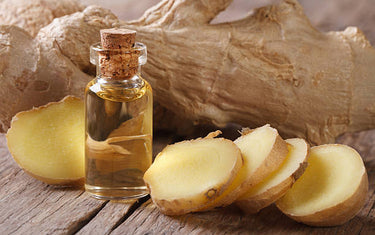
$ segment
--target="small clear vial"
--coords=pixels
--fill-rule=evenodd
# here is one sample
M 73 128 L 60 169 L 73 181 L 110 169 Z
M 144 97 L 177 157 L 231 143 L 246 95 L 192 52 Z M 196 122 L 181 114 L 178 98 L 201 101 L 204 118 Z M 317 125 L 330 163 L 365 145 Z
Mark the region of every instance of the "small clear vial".
M 114 200 L 137 198 L 148 194 L 143 178 L 144 173 L 152 163 L 152 88 L 140 75 L 140 66 L 145 64 L 147 59 L 146 46 L 140 43 L 135 43 L 135 31 L 123 29 L 107 29 L 101 31 L 101 43 L 90 47 L 91 62 L 97 65 L 97 77 L 88 84 L 85 91 L 85 129 L 86 133 L 85 146 L 85 190 L 94 197 L 99 199 Z

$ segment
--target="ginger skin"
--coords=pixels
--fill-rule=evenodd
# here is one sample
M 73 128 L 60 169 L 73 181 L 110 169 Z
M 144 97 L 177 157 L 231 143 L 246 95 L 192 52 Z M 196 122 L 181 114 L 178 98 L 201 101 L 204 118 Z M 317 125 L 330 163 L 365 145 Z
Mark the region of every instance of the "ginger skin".
M 211 123 L 221 127 L 233 122 L 242 126 L 256 127 L 269 123 L 278 129 L 283 138 L 294 137 L 306 138 L 310 143 L 317 144 L 332 142 L 342 133 L 375 128 L 375 51 L 361 31 L 353 26 L 341 32 L 322 33 L 312 27 L 297 0 L 285 0 L 278 4 L 256 9 L 252 15 L 238 21 L 211 25 L 210 21 L 230 4 L 232 0 L 215 0 L 207 2 L 200 1 L 164 0 L 147 11 L 138 21 L 121 22 L 110 12 L 99 7 L 91 6 L 80 12 L 58 18 L 40 30 L 34 39 L 16 26 L 1 26 L 0 37 L 4 42 L 0 47 L 0 81 L 4 84 L 0 89 L 0 102 L 6 105 L 0 106 L 0 131 L 4 132 L 9 128 L 10 120 L 17 112 L 58 100 L 68 94 L 82 96 L 85 85 L 94 73 L 93 68 L 89 63 L 88 45 L 99 40 L 100 28 L 126 27 L 137 31 L 137 40 L 148 45 L 149 60 L 143 71 L 155 92 L 155 99 L 159 106 L 158 110 L 168 109 L 167 118 L 174 114 L 195 123 Z M 154 127 L 165 126 L 166 116 L 161 116 Z M 27 63 L 20 64 L 20 57 L 25 58 Z
M 341 32 L 322 33 L 315 29 L 305 15 L 301 6 L 296 0 L 285 0 L 278 4 L 256 9 L 253 14 L 239 21 L 213 25 L 209 23 L 216 15 L 230 4 L 232 0 L 203 2 L 204 1 L 175 1 L 165 0 L 147 11 L 142 18 L 136 21 L 125 23 L 126 27 L 137 30 L 139 40 L 149 46 L 150 58 L 144 72 L 154 89 L 157 101 L 164 107 L 197 122 L 210 122 L 221 127 L 231 123 L 254 127 L 269 123 L 280 131 L 284 138 L 294 137 L 307 138 L 310 143 L 317 144 L 332 142 L 342 133 L 370 129 L 375 127 L 375 62 L 375 51 L 361 31 L 353 26 Z

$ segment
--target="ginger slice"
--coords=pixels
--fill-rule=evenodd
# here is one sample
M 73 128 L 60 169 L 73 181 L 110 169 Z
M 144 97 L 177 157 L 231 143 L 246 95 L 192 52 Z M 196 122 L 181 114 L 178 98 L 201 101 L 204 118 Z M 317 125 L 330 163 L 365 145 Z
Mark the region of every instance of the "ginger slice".
M 240 148 L 244 162 L 242 167 L 233 182 L 224 193 L 200 210 L 208 210 L 229 205 L 235 201 L 240 196 L 248 191 L 252 187 L 262 181 L 266 177 L 280 166 L 288 154 L 288 150 L 286 142 L 280 137 L 276 129 L 267 124 L 261 127 L 251 130 L 246 129 L 242 132 L 242 136 L 235 140 L 234 143 Z
M 9 150 L 14 159 L 20 167 L 32 176 L 48 184 L 59 185 L 79 185 L 83 184 L 84 174 L 84 106 L 83 101 L 75 97 L 69 96 L 58 102 L 53 102 L 46 105 L 16 114 L 12 119 L 11 126 L 6 135 Z
M 334 144 L 328 144 L 311 148 L 311 152 L 308 161 L 308 166 L 305 172 L 295 183 L 292 187 L 281 199 L 276 202 L 277 207 L 285 214 L 295 220 L 313 226 L 334 226 L 342 224 L 354 217 L 364 205 L 368 190 L 368 177 L 361 156 L 352 148 L 344 145 Z
M 162 152 L 158 154 L 154 162 L 144 175 L 144 180 L 149 189 L 152 200 L 162 213 L 170 215 L 178 215 L 198 210 L 212 200 L 218 197 L 232 182 L 242 165 L 242 160 L 240 151 L 236 145 L 231 141 L 223 138 L 212 138 L 215 134 L 207 137 L 193 140 L 180 142 L 166 147 Z
M 309 154 L 309 144 L 304 140 L 300 138 L 294 138 L 286 140 L 288 144 L 289 152 L 281 167 L 272 173 L 263 181 L 252 188 L 236 200 L 236 204 L 246 213 L 255 213 L 276 201 L 285 194 L 288 189 L 292 187 L 293 183 L 302 175 L 307 165 L 307 158 Z

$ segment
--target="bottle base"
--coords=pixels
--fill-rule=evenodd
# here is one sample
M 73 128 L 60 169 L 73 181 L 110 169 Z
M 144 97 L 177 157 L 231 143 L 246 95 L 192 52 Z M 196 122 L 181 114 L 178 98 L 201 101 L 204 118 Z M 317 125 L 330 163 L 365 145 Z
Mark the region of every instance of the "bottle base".
M 134 187 L 102 187 L 89 185 L 85 184 L 85 191 L 91 196 L 97 199 L 106 200 L 120 200 L 135 199 L 143 197 L 147 195 L 148 191 L 146 186 Z

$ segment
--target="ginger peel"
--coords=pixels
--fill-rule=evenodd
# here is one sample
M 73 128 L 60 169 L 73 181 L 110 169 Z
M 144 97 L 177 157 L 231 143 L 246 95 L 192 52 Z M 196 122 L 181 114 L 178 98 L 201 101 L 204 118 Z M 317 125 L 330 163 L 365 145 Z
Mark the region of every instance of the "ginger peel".
M 239 21 L 211 26 L 210 21 L 230 4 L 231 0 L 209 2 L 203 8 L 200 1 L 163 1 L 149 10 L 138 20 L 130 22 L 121 22 L 110 12 L 98 7 L 91 6 L 80 12 L 81 7 L 71 8 L 71 0 L 59 1 L 61 13 L 52 15 L 56 17 L 78 11 L 73 14 L 58 18 L 48 25 L 41 23 L 34 31 L 41 27 L 35 38 L 15 33 L 15 26 L 8 26 L 0 32 L 6 43 L 2 44 L 0 56 L 1 60 L 0 78 L 4 85 L 0 90 L 0 102 L 6 104 L 0 111 L 0 131 L 5 132 L 9 127 L 11 117 L 18 112 L 58 100 L 69 94 L 80 96 L 94 69 L 89 63 L 88 45 L 99 40 L 99 30 L 103 28 L 121 27 L 132 28 L 138 32 L 137 40 L 149 45 L 149 62 L 143 71 L 154 89 L 159 115 L 155 115 L 160 123 L 156 128 L 165 126 L 165 120 L 176 114 L 183 114 L 183 118 L 195 123 L 207 121 L 221 127 L 229 123 L 253 127 L 268 123 L 277 128 L 283 137 L 298 137 L 307 139 L 310 143 L 319 144 L 331 142 L 342 133 L 369 129 L 375 126 L 374 98 L 375 82 L 375 51 L 361 31 L 353 26 L 341 32 L 322 33 L 313 28 L 297 0 L 285 0 L 277 4 L 256 9 L 253 14 Z M 37 62 L 25 64 L 18 71 L 20 57 Z M 21 14 L 11 16 L 15 19 L 29 18 Z M 45 12 L 51 11 L 51 5 L 42 6 Z M 31 32 L 29 26 L 13 23 Z M 178 126 L 189 121 L 172 121 Z M 180 53 L 170 51 L 170 44 Z M 16 62 L 10 64 L 6 62 L 8 58 Z M 19 42 L 14 38 L 26 38 Z M 39 17 L 46 17 L 41 13 Z

